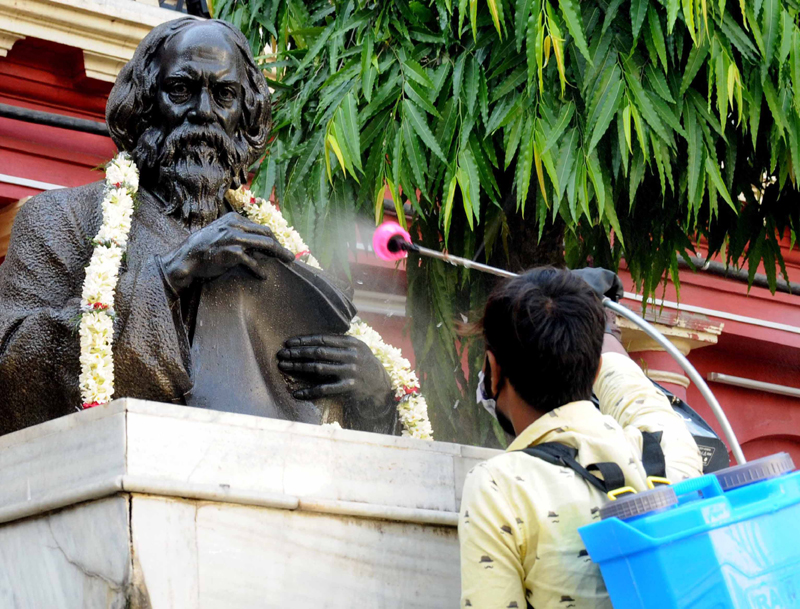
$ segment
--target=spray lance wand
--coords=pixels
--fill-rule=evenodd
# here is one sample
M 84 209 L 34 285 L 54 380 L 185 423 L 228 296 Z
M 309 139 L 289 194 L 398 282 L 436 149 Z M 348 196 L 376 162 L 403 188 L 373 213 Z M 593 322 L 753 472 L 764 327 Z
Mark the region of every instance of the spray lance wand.
M 605 296 L 602 301 L 603 306 L 632 322 L 654 340 L 668 353 L 674 358 L 698 389 L 708 404 L 718 422 L 738 464 L 746 463 L 741 447 L 731 426 L 719 403 L 702 377 L 683 354 L 665 337 L 654 327 L 640 316 Z M 389 261 L 399 261 L 411 253 L 440 260 L 455 265 L 507 278 L 517 277 L 518 274 L 467 259 L 417 245 L 412 242 L 410 234 L 397 223 L 392 221 L 386 221 L 378 227 L 373 236 L 373 249 L 379 258 Z

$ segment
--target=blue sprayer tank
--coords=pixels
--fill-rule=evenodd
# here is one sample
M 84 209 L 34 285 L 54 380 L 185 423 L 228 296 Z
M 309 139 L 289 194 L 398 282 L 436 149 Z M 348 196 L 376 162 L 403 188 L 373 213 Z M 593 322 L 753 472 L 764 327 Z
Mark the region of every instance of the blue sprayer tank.
M 800 472 L 795 472 L 790 455 L 782 453 L 676 484 L 622 497 L 602 508 L 603 521 L 579 528 L 579 532 L 593 561 L 598 563 L 614 609 L 800 609 Z

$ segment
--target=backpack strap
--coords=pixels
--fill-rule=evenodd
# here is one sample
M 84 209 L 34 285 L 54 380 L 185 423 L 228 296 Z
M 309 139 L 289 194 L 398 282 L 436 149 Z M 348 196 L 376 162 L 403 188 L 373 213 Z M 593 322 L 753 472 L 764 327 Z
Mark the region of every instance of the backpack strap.
M 555 442 L 551 442 L 529 447 L 521 451 L 531 456 L 539 458 L 552 464 L 570 468 L 587 482 L 602 492 L 609 493 L 625 487 L 625 479 L 622 470 L 616 463 L 608 462 L 593 464 L 585 468 L 577 461 L 577 449 Z M 591 469 L 597 471 L 603 476 L 603 479 L 591 473 Z
M 642 431 L 643 444 L 642 451 L 642 462 L 647 478 L 648 487 L 653 489 L 656 484 L 668 484 L 670 483 L 666 476 L 666 467 L 664 454 L 660 443 L 664 432 L 650 432 Z

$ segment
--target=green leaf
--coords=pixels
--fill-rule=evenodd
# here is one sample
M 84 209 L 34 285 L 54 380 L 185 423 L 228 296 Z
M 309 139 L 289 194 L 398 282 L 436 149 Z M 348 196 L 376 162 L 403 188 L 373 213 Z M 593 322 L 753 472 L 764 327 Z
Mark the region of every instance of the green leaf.
M 480 71 L 479 90 L 479 98 L 481 115 L 484 125 L 486 125 L 489 117 L 489 110 L 488 87 L 485 75 L 483 71 Z
M 433 104 L 426 98 L 425 93 L 418 84 L 412 81 L 406 81 L 404 88 L 407 97 L 417 104 L 416 105 L 430 114 L 438 118 L 441 118 L 441 116 Z
M 630 17 L 631 15 L 632 34 L 634 41 L 638 38 L 640 32 L 646 16 L 649 4 L 649 0 L 631 0 L 631 9 Z
M 601 36 L 605 34 L 605 33 L 612 23 L 618 12 L 621 5 L 623 4 L 624 0 L 612 0 L 606 10 L 603 25 L 601 31 Z
M 579 146 L 579 136 L 578 129 L 574 128 L 566 136 L 560 149 L 558 161 L 556 168 L 557 182 L 557 193 L 556 200 L 560 200 L 563 196 L 565 187 L 572 176 L 576 157 L 576 151 Z
M 735 213 L 737 209 L 734 204 L 721 176 L 720 168 L 712 159 L 710 155 L 706 155 L 705 166 L 708 176 L 711 178 L 711 182 L 722 197 Z
M 378 88 L 370 103 L 360 112 L 359 119 L 362 124 L 366 123 L 372 116 L 397 99 L 401 94 L 401 90 L 399 86 L 399 76 L 389 80 Z
M 469 0 L 470 8 L 470 22 L 472 29 L 473 35 L 473 39 L 476 40 L 477 38 L 477 0 Z
M 646 70 L 646 74 L 647 80 L 654 92 L 663 99 L 671 103 L 675 103 L 667 82 L 662 72 L 657 69 L 652 65 L 649 65 Z
M 616 238 L 620 239 L 620 243 L 624 246 L 624 240 L 623 235 L 613 200 L 609 200 L 608 204 L 605 207 L 605 216 L 613 228 Z
M 351 91 L 344 99 L 340 107 L 341 117 L 341 125 L 346 146 L 355 168 L 362 172 L 360 137 L 360 130 L 357 109 L 357 103 Z
M 516 87 L 525 82 L 527 70 L 526 65 L 521 65 L 511 73 L 508 77 L 500 86 L 493 90 L 491 101 L 494 102 L 509 93 L 513 91 Z
M 462 195 L 462 200 L 465 212 L 468 222 L 471 231 L 474 227 L 470 185 L 468 175 L 464 169 L 459 166 L 456 172 L 456 176 Z
M 434 84 L 429 77 L 424 69 L 415 61 L 412 59 L 408 58 L 401 62 L 406 76 L 414 80 L 424 86 L 433 89 L 435 88 Z
M 687 149 L 688 188 L 687 193 L 690 208 L 694 208 L 700 202 L 695 200 L 701 169 L 702 158 L 701 154 L 702 136 L 700 128 L 697 124 L 697 119 L 696 114 L 692 105 L 687 105 L 684 114 L 684 127 L 688 144 Z
M 478 94 L 479 71 L 475 57 L 471 56 L 466 66 L 465 85 L 465 91 L 468 113 L 473 115 Z
M 696 45 L 698 44 L 695 26 L 695 0 L 682 0 L 684 18 L 687 27 L 692 38 Z
M 606 201 L 606 196 L 605 187 L 603 181 L 603 173 L 596 152 L 594 152 L 586 157 L 588 174 L 593 186 L 597 200 L 598 210 L 600 218 L 604 217 Z
M 409 123 L 425 144 L 443 163 L 447 164 L 447 160 L 429 127 L 424 117 L 410 101 L 406 99 L 403 102 L 404 124 Z
M 463 77 L 464 68 L 466 57 L 466 53 L 462 53 L 456 60 L 454 64 L 453 75 L 453 95 L 455 99 L 459 98 Z
M 471 152 L 478 170 L 480 181 L 484 186 L 484 189 L 493 201 L 499 202 L 496 195 L 501 194 L 500 189 L 496 181 L 491 168 L 477 138 L 474 133 L 470 138 L 469 143 L 469 149 Z
M 543 148 L 540 152 L 540 154 L 544 154 L 549 151 L 552 146 L 557 142 L 564 132 L 569 124 L 575 112 L 575 103 L 569 102 L 563 106 L 559 115 L 558 119 L 552 128 L 544 143 Z
M 517 210 L 526 202 L 530 183 L 534 152 L 533 121 L 529 115 L 525 121 L 520 144 L 520 153 L 517 162 L 515 174 L 515 183 L 517 195 Z
M 648 10 L 648 22 L 651 36 L 664 70 L 665 72 L 668 71 L 668 60 L 667 56 L 666 43 L 660 20 L 655 6 L 651 5 Z
M 754 73 L 750 89 L 751 98 L 750 109 L 749 126 L 754 150 L 757 146 L 757 138 L 759 127 L 760 117 L 763 101 L 763 93 L 760 76 Z
M 328 27 L 326 27 L 309 48 L 296 70 L 297 72 L 301 72 L 307 68 L 325 46 L 333 33 L 334 25 L 332 22 Z
M 757 49 L 752 43 L 749 38 L 734 19 L 730 12 L 726 11 L 723 18 L 719 23 L 721 31 L 742 54 L 746 58 L 752 62 L 756 61 L 759 53 Z
M 704 43 L 703 45 L 693 47 L 688 57 L 686 65 L 683 70 L 683 75 L 680 88 L 679 97 L 683 95 L 689 87 L 700 69 L 705 63 L 705 59 L 708 53 L 709 49 L 708 45 Z
M 680 7 L 680 0 L 666 0 L 667 12 L 667 31 L 670 36 L 673 32 L 673 29 L 679 13 Z
M 445 105 L 443 111 L 443 116 L 442 120 L 438 121 L 437 127 L 436 138 L 445 156 L 448 156 L 452 143 L 458 117 L 458 105 L 456 100 L 449 99 Z
M 407 115 L 402 122 L 402 130 L 406 153 L 406 155 L 413 173 L 415 182 L 417 186 L 424 185 L 424 179 L 427 162 L 425 156 L 420 147 Z
M 515 10 L 515 42 L 517 52 L 521 52 L 522 44 L 526 37 L 526 31 L 528 19 L 530 15 L 533 2 L 533 0 L 517 0 Z M 535 2 L 538 6 L 539 1 Z
M 369 103 L 371 96 L 372 85 L 374 80 L 375 71 L 371 63 L 373 55 L 373 38 L 371 33 L 367 33 L 362 44 L 361 63 L 361 69 L 362 89 L 365 100 Z
M 765 53 L 764 57 L 766 66 L 770 64 L 772 60 L 779 35 L 781 7 L 780 0 L 764 0 L 763 6 L 762 23 L 762 31 Z
M 587 121 L 587 132 L 591 132 L 591 139 L 587 151 L 590 154 L 603 136 L 620 106 L 625 86 L 621 78 L 621 72 L 619 67 L 615 62 L 607 71 L 593 97 Z
M 516 120 L 512 123 L 511 127 L 506 129 L 507 134 L 508 133 L 505 151 L 505 158 L 504 169 L 507 169 L 514 158 L 518 146 L 522 135 L 524 120 L 523 116 L 518 116 Z
M 530 88 L 535 80 L 537 68 L 537 41 L 539 30 L 537 26 L 537 22 L 539 18 L 539 14 L 532 14 L 527 21 L 526 40 L 526 62 L 528 73 L 528 87 Z
M 394 123 L 396 131 L 392 147 L 392 162 L 391 166 L 392 172 L 392 178 L 394 185 L 399 184 L 401 179 L 400 176 L 402 164 L 404 137 L 403 136 L 402 126 L 397 126 L 397 123 Z M 393 199 L 395 194 L 393 190 Z
M 790 53 L 790 64 L 794 106 L 797 113 L 800 114 L 800 31 L 795 30 L 793 34 L 793 42 Z M 800 166 L 797 166 L 799 171 Z
M 716 59 L 715 72 L 716 78 L 717 98 L 721 129 L 725 130 L 725 125 L 727 118 L 728 104 L 729 100 L 728 95 L 727 88 L 728 66 L 724 52 L 718 52 Z
M 684 130 L 678 118 L 672 109 L 659 97 L 648 90 L 647 94 L 650 101 L 652 103 L 659 118 L 681 136 L 685 137 L 686 135 Z
M 447 189 L 446 200 L 444 210 L 444 229 L 445 245 L 447 245 L 452 217 L 453 204 L 457 180 L 454 173 L 448 182 L 446 179 Z
M 581 53 L 591 65 L 592 59 L 583 29 L 583 19 L 579 3 L 574 0 L 560 0 L 559 5 L 568 29 Z M 647 0 L 640 0 L 646 3 Z
M 762 84 L 763 88 L 764 97 L 766 100 L 774 121 L 782 138 L 786 127 L 785 118 L 783 113 L 783 109 L 778 99 L 778 95 L 769 76 L 769 74 Z
M 322 150 L 325 131 L 320 128 L 312 137 L 296 163 L 289 179 L 289 184 L 302 184 L 303 179 L 313 165 Z
M 477 224 L 480 220 L 480 182 L 477 165 L 474 157 L 469 147 L 465 147 L 460 153 L 458 159 L 459 165 L 466 173 L 469 180 L 469 190 L 473 213 Z

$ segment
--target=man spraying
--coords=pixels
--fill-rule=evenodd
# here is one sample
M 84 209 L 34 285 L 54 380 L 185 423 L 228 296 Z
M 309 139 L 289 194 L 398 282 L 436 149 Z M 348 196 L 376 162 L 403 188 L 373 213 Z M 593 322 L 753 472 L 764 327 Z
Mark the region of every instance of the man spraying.
M 702 475 L 702 461 L 696 443 L 668 401 L 626 354 L 620 342 L 607 331 L 601 295 L 618 299 L 622 292 L 618 277 L 609 271 L 594 269 L 572 272 L 540 267 L 502 284 L 490 296 L 480 325 L 486 345 L 486 357 L 478 388 L 479 400 L 495 417 L 506 432 L 516 437 L 505 453 L 475 467 L 466 478 L 459 522 L 461 552 L 462 606 L 479 608 L 596 609 L 612 607 L 598 568 L 591 562 L 578 533 L 578 528 L 599 519 L 599 508 L 620 492 L 642 491 L 655 484 Z M 590 401 L 593 391 L 599 400 L 599 409 Z

